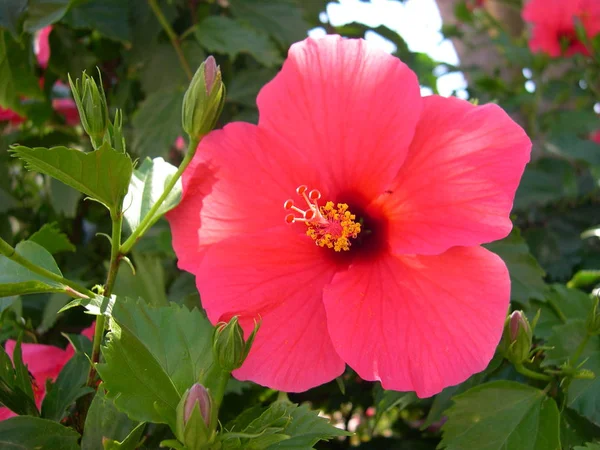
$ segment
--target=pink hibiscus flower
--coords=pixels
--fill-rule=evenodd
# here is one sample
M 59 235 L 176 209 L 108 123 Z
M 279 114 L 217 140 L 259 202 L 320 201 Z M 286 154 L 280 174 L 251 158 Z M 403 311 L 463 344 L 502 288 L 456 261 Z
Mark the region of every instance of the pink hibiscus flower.
M 293 44 L 282 70 L 258 95 L 259 124 L 233 123 L 206 136 L 183 176 L 182 204 L 168 214 L 180 267 L 195 274 L 203 305 L 212 323 L 237 315 L 247 334 L 257 319 L 263 322 L 248 358 L 234 376 L 277 389 L 298 392 L 325 383 L 342 374 L 346 362 L 365 380 L 380 380 L 385 389 L 412 391 L 428 397 L 486 367 L 500 338 L 509 302 L 510 282 L 503 260 L 478 245 L 505 237 L 511 230 L 510 212 L 516 189 L 530 154 L 531 143 L 523 130 L 497 105 L 477 106 L 457 98 L 421 97 L 417 76 L 400 60 L 360 41 L 331 36 Z
M 61 349 L 50 345 L 22 343 L 22 355 L 24 363 L 33 377 L 32 384 L 35 402 L 39 410 L 46 393 L 46 382 L 49 380 L 55 381 L 64 366 L 75 353 L 73 349 L 70 345 L 67 349 Z M 0 421 L 17 415 L 6 407 L 0 407 Z M 8 340 L 5 347 L 8 354 L 12 357 L 16 344 L 15 340 Z M 91 327 L 84 329 L 81 334 L 92 340 L 94 331 L 94 323 Z
M 10 122 L 10 123 L 15 125 L 23 122 L 24 118 L 14 111 L 10 109 L 5 109 L 0 106 L 0 122 Z
M 523 19 L 532 25 L 532 35 L 529 42 L 529 46 L 533 52 L 544 52 L 553 57 L 559 57 L 562 53 L 563 46 L 566 45 L 566 55 L 572 55 L 578 53 L 589 55 L 589 51 L 576 35 L 575 18 L 580 20 L 587 35 L 590 39 L 600 33 L 600 2 L 596 0 L 530 0 L 525 6 L 522 12 Z
M 49 36 L 52 30 L 52 26 L 47 26 L 37 32 L 35 36 L 34 43 L 34 52 L 36 55 L 39 66 L 46 70 L 48 63 L 50 57 L 50 53 Z
M 590 137 L 591 140 L 599 144 L 600 144 L 600 130 L 596 130 L 598 131 L 593 132 Z

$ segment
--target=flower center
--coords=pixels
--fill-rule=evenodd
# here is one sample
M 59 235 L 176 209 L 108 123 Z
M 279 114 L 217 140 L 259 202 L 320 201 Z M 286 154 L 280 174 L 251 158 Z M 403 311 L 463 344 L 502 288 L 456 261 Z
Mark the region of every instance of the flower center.
M 304 222 L 307 227 L 306 234 L 313 239 L 318 246 L 332 248 L 337 252 L 349 250 L 351 245 L 350 238 L 356 238 L 361 230 L 361 224 L 355 220 L 356 216 L 349 211 L 347 204 L 329 201 L 323 206 L 319 206 L 318 201 L 321 197 L 321 193 L 314 189 L 309 192 L 307 186 L 301 185 L 296 190 L 297 194 L 306 202 L 308 209 L 302 209 L 296 206 L 293 200 L 289 199 L 284 204 L 284 209 L 300 214 L 299 217 L 292 213 L 286 215 L 285 219 L 286 223 L 291 224 L 298 222 Z

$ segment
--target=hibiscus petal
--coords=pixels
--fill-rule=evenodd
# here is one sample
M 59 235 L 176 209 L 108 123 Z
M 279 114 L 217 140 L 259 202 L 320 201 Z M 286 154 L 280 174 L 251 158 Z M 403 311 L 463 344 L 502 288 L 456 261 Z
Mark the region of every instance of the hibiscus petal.
M 45 380 L 48 378 L 55 379 L 58 375 L 70 357 L 65 350 L 54 346 L 41 344 L 22 343 L 22 356 L 23 362 L 41 387 L 45 387 Z M 16 344 L 15 340 L 8 340 L 5 345 L 6 351 L 12 358 Z
M 243 366 L 233 373 L 238 379 L 249 380 L 276 389 L 292 392 L 303 391 L 331 380 L 343 373 L 345 365 L 334 350 L 328 335 L 325 312 L 322 302 L 323 286 L 330 281 L 336 270 L 335 264 L 323 257 L 324 250 L 315 246 L 307 236 L 299 235 L 292 230 L 293 226 L 265 234 L 229 239 L 214 245 L 206 254 L 196 274 L 203 305 L 212 323 L 238 316 L 247 336 L 253 326 L 254 320 L 262 320 L 262 324 L 250 353 Z
M 192 272 L 208 246 L 232 236 L 255 233 L 279 226 L 286 227 L 284 219 L 288 211 L 283 210 L 283 204 L 287 199 L 296 196 L 295 189 L 302 184 L 316 185 L 316 173 L 303 159 L 302 155 L 291 155 L 278 148 L 254 125 L 242 123 L 231 123 L 222 130 L 214 131 L 203 139 L 191 163 L 183 174 L 183 196 L 180 204 L 167 215 L 173 235 L 173 246 L 179 259 L 179 267 Z
M 307 155 L 313 162 L 315 169 L 326 173 L 319 189 L 328 187 L 335 192 L 358 192 L 370 199 L 382 192 L 401 166 L 412 138 L 421 109 L 421 99 L 418 81 L 415 74 L 397 58 L 369 45 L 366 41 L 345 39 L 338 36 L 328 36 L 318 39 L 309 38 L 292 46 L 282 71 L 260 91 L 257 101 L 260 114 L 259 127 L 270 130 L 280 143 L 280 147 L 291 147 L 298 153 Z
M 492 357 L 500 338 L 509 303 L 510 283 L 506 266 L 498 256 L 480 247 L 458 247 L 436 256 L 397 257 L 388 255 L 372 262 L 353 265 L 347 271 L 338 273 L 325 291 L 324 298 L 330 336 L 339 355 L 364 379 L 381 381 L 384 388 L 402 391 L 415 391 L 421 398 L 439 393 L 445 387 L 462 382 L 471 375 L 484 369 Z
M 380 205 L 389 222 L 389 242 L 394 252 L 405 254 L 439 254 L 454 246 L 473 246 L 503 238 L 510 232 L 512 225 L 509 216 L 517 187 L 530 156 L 531 143 L 524 131 L 497 105 L 475 106 L 461 99 L 432 96 L 424 98 L 425 107 L 406 161 L 393 184 L 375 203 Z

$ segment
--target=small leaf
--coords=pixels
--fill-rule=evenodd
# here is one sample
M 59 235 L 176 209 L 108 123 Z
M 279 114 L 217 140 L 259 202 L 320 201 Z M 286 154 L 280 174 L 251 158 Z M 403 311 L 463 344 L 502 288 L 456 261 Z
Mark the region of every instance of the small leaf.
M 126 194 L 133 169 L 132 161 L 128 155 L 112 149 L 108 143 L 104 143 L 99 149 L 89 153 L 85 153 L 78 150 L 64 147 L 44 148 L 32 148 L 16 145 L 11 147 L 12 154 L 24 161 L 27 168 L 49 175 L 102 203 L 108 208 L 112 210 L 117 208 Z
M 66 286 L 61 283 L 51 280 L 32 272 L 24 267 L 3 256 L 0 256 L 0 297 L 25 294 L 48 292 L 65 292 Z M 51 254 L 41 246 L 33 242 L 27 241 L 21 241 L 15 248 L 17 253 L 31 262 L 57 275 L 62 277 L 62 274 Z
M 211 52 L 221 53 L 228 55 L 234 60 L 239 53 L 251 54 L 258 62 L 267 67 L 273 67 L 277 65 L 281 62 L 281 58 L 277 49 L 274 44 L 270 41 L 267 35 L 253 29 L 244 26 L 235 20 L 224 16 L 217 16 L 213 15 L 206 18 L 201 22 L 196 32 L 196 37 L 202 46 Z
M 112 317 L 112 312 L 116 299 L 114 295 L 109 298 L 97 295 L 96 297 L 85 299 L 75 299 L 60 309 L 57 313 L 61 313 L 67 310 L 78 306 L 82 306 L 86 308 L 90 314 L 97 315 L 103 315 L 108 317 Z
M 45 248 L 49 253 L 54 254 L 65 251 L 75 252 L 76 248 L 69 240 L 66 234 L 60 231 L 57 222 L 46 224 L 27 239 L 30 241 L 35 242 Z
M 29 416 L 18 416 L 0 422 L 0 442 L 2 448 L 27 449 L 50 449 L 73 450 L 79 450 L 78 440 L 80 435 L 77 432 L 58 423 L 53 421 Z
M 177 168 L 158 157 L 153 159 L 146 158 L 138 169 L 134 170 L 124 204 L 124 218 L 129 227 L 132 232 L 136 230 L 139 224 L 147 215 L 156 202 L 163 193 L 166 185 L 177 171 Z M 175 207 L 179 203 L 181 196 L 181 179 L 176 184 L 157 211 L 149 225 L 151 226 L 157 220 L 168 211 Z
M 127 439 L 128 435 L 136 428 L 137 423 L 129 419 L 127 415 L 117 410 L 111 399 L 106 398 L 103 384 L 100 385 L 89 409 L 86 419 L 81 446 L 82 450 L 103 450 L 103 440 L 108 439 L 119 441 Z
M 42 417 L 59 422 L 63 419 L 69 407 L 79 398 L 95 390 L 85 385 L 90 366 L 89 360 L 84 353 L 76 353 L 67 363 L 63 368 L 55 382 L 50 385 L 42 404 Z
M 559 427 L 559 414 L 556 402 L 542 391 L 520 383 L 509 381 L 496 381 L 478 386 L 454 398 L 455 403 L 447 412 L 448 421 L 442 427 L 443 437 L 439 448 L 450 450 L 462 450 L 466 449 L 491 450 L 509 449 L 514 450 L 560 450 Z
M 509 270 L 511 281 L 511 299 L 519 302 L 524 305 L 531 299 L 536 299 L 544 302 L 547 291 L 547 287 L 544 281 L 545 273 L 531 254 L 526 242 L 521 236 L 520 231 L 515 227 L 510 235 L 502 240 L 485 245 L 487 249 L 499 255 L 505 262 Z
M 204 383 L 206 373 L 213 363 L 212 352 L 212 340 L 213 328 L 198 309 L 191 311 L 175 305 L 167 307 L 153 308 L 140 301 L 136 301 L 126 298 L 119 298 L 115 305 L 107 344 L 101 349 L 106 362 L 97 366 L 98 371 L 103 379 L 108 398 L 113 399 L 118 409 L 128 414 L 131 419 L 169 424 L 174 427 L 176 408 L 183 393 L 196 382 Z

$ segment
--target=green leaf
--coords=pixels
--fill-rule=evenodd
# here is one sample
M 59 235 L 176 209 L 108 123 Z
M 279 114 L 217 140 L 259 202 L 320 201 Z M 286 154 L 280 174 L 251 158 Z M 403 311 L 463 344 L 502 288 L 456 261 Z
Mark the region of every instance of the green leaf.
M 280 0 L 276 2 L 265 0 L 231 0 L 230 5 L 231 10 L 234 16 L 238 17 L 240 21 L 244 21 L 258 30 L 263 30 L 275 38 L 282 46 L 286 47 L 305 38 L 307 30 L 312 27 L 302 18 L 302 11 L 296 3 L 292 0 Z
M 106 398 L 103 385 L 100 385 L 88 411 L 85 424 L 81 445 L 81 450 L 104 450 L 103 439 L 109 439 L 120 441 L 126 439 L 130 432 L 136 427 L 137 423 L 129 419 L 126 414 L 119 411 L 114 405 L 112 400 Z
M 143 433 L 145 427 L 145 423 L 140 423 L 137 427 L 133 429 L 129 435 L 121 442 L 108 438 L 104 439 L 103 442 L 104 450 L 135 450 L 139 447 L 139 443 Z
M 76 248 L 69 240 L 66 234 L 60 231 L 57 222 L 46 224 L 27 239 L 30 241 L 35 242 L 45 248 L 49 253 L 54 254 L 65 251 L 75 252 Z
M 202 46 L 211 52 L 214 52 L 229 55 L 233 61 L 239 53 L 249 54 L 266 67 L 274 67 L 281 63 L 281 57 L 275 45 L 270 41 L 266 35 L 256 30 L 251 29 L 244 26 L 236 20 L 223 16 L 207 16 L 200 24 L 196 32 L 196 37 Z
M 585 445 L 585 447 L 583 447 L 579 446 L 574 448 L 574 450 L 600 450 L 600 443 L 598 443 L 590 442 Z
M 113 318 L 107 344 L 101 349 L 106 362 L 97 366 L 107 391 L 107 397 L 113 399 L 118 409 L 126 413 L 134 420 L 164 423 L 174 426 L 176 408 L 183 393 L 196 382 L 203 382 L 206 372 L 212 364 L 212 338 L 213 328 L 198 309 L 191 311 L 175 305 L 167 307 L 153 308 L 141 301 L 137 302 L 127 298 L 119 298 L 113 310 Z
M 19 339 L 13 352 L 14 367 L 13 362 L 2 346 L 0 346 L 0 403 L 15 413 L 35 416 L 39 415 L 34 399 L 31 381 L 27 368 L 22 362 L 21 339 Z
M 132 232 L 137 229 L 138 225 L 148 214 L 165 189 L 165 187 L 177 170 L 177 168 L 158 157 L 153 159 L 146 158 L 138 169 L 134 170 L 130 183 L 129 189 L 124 202 L 124 219 Z M 181 180 L 178 181 L 155 214 L 150 224 L 151 225 L 168 211 L 175 207 L 179 203 L 181 196 Z
M 230 433 L 221 434 L 225 450 L 234 448 L 245 449 L 311 449 L 317 442 L 340 436 L 348 436 L 352 434 L 334 427 L 327 419 L 319 417 L 317 411 L 311 411 L 307 404 L 299 406 L 286 401 L 276 401 L 266 408 L 254 407 L 245 411 L 235 420 L 226 426 Z
M 161 90 L 147 96 L 140 106 L 132 121 L 134 130 L 133 149 L 141 156 L 157 156 L 167 154 L 177 137 L 183 135 L 181 120 L 181 112 L 184 90 Z
M 24 161 L 27 168 L 49 175 L 102 203 L 111 210 L 118 208 L 127 191 L 133 168 L 132 161 L 128 155 L 112 149 L 108 143 L 104 143 L 99 149 L 89 153 L 85 153 L 78 150 L 64 147 L 54 147 L 50 149 L 40 147 L 32 148 L 16 145 L 11 147 L 12 154 Z
M 264 68 L 258 69 L 248 69 L 237 72 L 235 76 L 227 87 L 227 101 L 232 102 L 251 107 L 256 107 L 256 99 L 259 92 L 262 87 L 275 76 L 276 72 L 275 70 Z
M 68 218 L 74 218 L 76 215 L 78 206 L 83 194 L 75 189 L 68 186 L 53 178 L 50 178 L 50 203 L 56 212 L 63 215 Z
M 483 450 L 507 449 L 516 450 L 560 450 L 559 427 L 559 413 L 555 401 L 540 390 L 520 383 L 508 381 L 497 381 L 478 386 L 454 398 L 455 404 L 447 411 L 448 421 L 442 426 L 443 437 L 439 448 L 454 450 L 474 449 Z
M 23 115 L 26 113 L 26 109 L 21 102 L 20 98 L 21 96 L 39 99 L 43 98 L 41 94 L 37 77 L 35 75 L 34 69 L 30 62 L 31 51 L 28 48 L 30 41 L 26 40 L 19 45 L 12 40 L 4 31 L 0 30 L 0 106 L 11 109 Z
M 585 319 L 587 316 L 592 306 L 592 302 L 588 294 L 576 289 L 572 289 L 560 284 L 552 284 L 546 297 L 547 301 L 543 303 L 535 301 L 531 301 L 528 313 L 529 318 L 533 319 L 538 310 L 542 311 L 534 332 L 535 336 L 541 338 L 546 339 L 553 334 L 553 326 L 564 324 L 563 317 L 567 320 L 572 319 Z
M 80 435 L 77 432 L 58 423 L 53 421 L 29 416 L 18 416 L 0 422 L 0 447 L 8 449 L 49 449 L 72 450 L 79 450 L 78 440 Z
M 398 408 L 398 410 L 404 409 L 411 404 L 417 401 L 418 398 L 414 392 L 402 392 L 386 390 L 383 389 L 380 384 L 377 384 L 374 389 L 376 413 L 375 422 L 379 422 L 380 418 L 389 411 L 394 408 Z
M 547 287 L 543 279 L 545 275 L 543 270 L 529 251 L 527 244 L 521 236 L 519 229 L 514 228 L 510 235 L 502 240 L 485 245 L 487 249 L 499 255 L 505 262 L 509 270 L 511 281 L 511 299 L 519 302 L 525 304 L 531 299 L 536 299 L 544 302 L 547 291 Z
M 596 376 L 593 380 L 573 379 L 568 389 L 567 396 L 567 405 L 596 425 L 600 425 L 600 375 L 600 340 L 600 336 L 592 336 L 585 347 L 580 360 L 575 365 L 585 361 L 582 367 L 592 371 Z M 563 325 L 555 326 L 552 334 L 545 345 L 552 348 L 546 351 L 546 357 L 543 362 L 542 366 L 560 365 L 571 357 L 587 334 L 585 320 L 572 320 Z
M 570 449 L 578 445 L 583 445 L 587 442 L 600 438 L 600 428 L 590 422 L 569 408 L 565 408 L 561 413 L 561 430 L 560 432 L 561 442 L 564 449 Z
M 80 299 L 80 298 L 73 300 L 58 311 L 59 314 L 67 310 L 78 306 L 82 306 L 86 308 L 91 315 L 103 315 L 107 317 L 111 317 L 116 299 L 114 295 L 109 298 L 98 295 L 92 298 Z
M 129 266 L 123 262 L 121 266 L 115 282 L 114 293 L 118 296 L 134 298 L 141 298 L 149 304 L 153 306 L 168 306 L 168 302 L 165 291 L 165 275 L 161 258 L 151 254 L 133 252 L 133 262 L 137 272 L 134 274 Z
M 49 298 L 44 304 L 41 322 L 37 327 L 35 331 L 41 335 L 45 333 L 57 322 L 59 311 L 70 301 L 70 297 L 67 295 L 59 293 L 48 295 Z
M 16 39 L 20 33 L 21 29 L 22 16 L 26 9 L 27 8 L 28 0 L 4 0 L 0 2 L 0 27 L 6 28 Z
M 87 28 L 95 30 L 101 34 L 111 39 L 127 42 L 131 40 L 131 32 L 129 22 L 130 11 L 128 1 L 116 0 L 80 0 L 75 5 L 64 18 L 64 22 L 74 28 Z
M 524 174 L 518 189 L 515 200 L 515 209 L 521 210 L 529 208 L 536 205 L 543 205 L 560 200 L 564 198 L 575 198 L 578 193 L 577 181 L 574 167 L 566 161 L 557 159 L 548 158 L 544 158 L 530 164 Z
M 598 150 L 598 144 L 588 139 L 581 139 L 570 133 L 564 133 L 553 138 L 545 143 L 545 148 L 550 152 L 569 159 L 583 162 L 592 165 L 600 165 L 600 153 Z
M 0 256 L 0 297 L 24 294 L 40 293 L 45 292 L 65 292 L 66 286 L 61 283 L 51 280 L 39 275 L 3 256 Z M 41 246 L 33 242 L 27 241 L 22 241 L 15 247 L 16 253 L 33 263 L 57 275 L 62 277 L 62 274 L 51 254 Z
M 25 30 L 32 33 L 58 21 L 64 16 L 72 2 L 72 0 L 29 0 L 27 10 L 27 17 L 24 23 Z
M 85 386 L 90 366 L 89 360 L 85 354 L 81 353 L 76 353 L 67 363 L 63 368 L 55 382 L 50 384 L 47 392 L 42 404 L 42 409 L 41 413 L 42 417 L 59 422 L 63 419 L 66 414 L 68 408 L 79 398 L 94 391 L 92 388 Z

